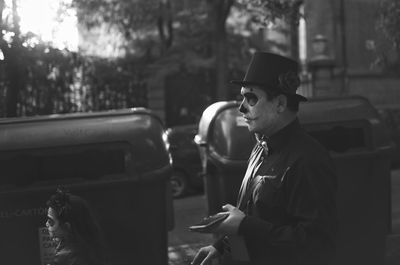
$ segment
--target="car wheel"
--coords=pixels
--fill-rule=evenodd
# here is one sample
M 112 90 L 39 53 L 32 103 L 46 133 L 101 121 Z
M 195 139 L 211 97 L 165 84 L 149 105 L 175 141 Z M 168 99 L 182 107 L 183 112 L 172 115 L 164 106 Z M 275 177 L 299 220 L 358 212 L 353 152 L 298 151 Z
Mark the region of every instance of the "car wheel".
M 170 179 L 172 190 L 172 194 L 174 198 L 178 198 L 181 197 L 186 194 L 188 189 L 188 185 L 186 177 L 186 175 L 182 172 L 174 170 Z

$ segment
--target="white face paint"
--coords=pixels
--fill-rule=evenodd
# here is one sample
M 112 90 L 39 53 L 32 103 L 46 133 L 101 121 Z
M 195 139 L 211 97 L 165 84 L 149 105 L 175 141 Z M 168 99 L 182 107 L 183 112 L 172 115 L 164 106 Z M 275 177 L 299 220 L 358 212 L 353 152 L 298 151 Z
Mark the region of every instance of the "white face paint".
M 259 133 L 264 135 L 269 136 L 276 131 L 279 122 L 278 103 L 276 99 L 268 100 L 267 95 L 264 91 L 260 89 L 255 86 L 250 86 L 246 87 L 242 87 L 241 92 L 243 99 L 239 109 L 242 113 L 246 123 L 247 123 L 249 131 L 253 133 Z

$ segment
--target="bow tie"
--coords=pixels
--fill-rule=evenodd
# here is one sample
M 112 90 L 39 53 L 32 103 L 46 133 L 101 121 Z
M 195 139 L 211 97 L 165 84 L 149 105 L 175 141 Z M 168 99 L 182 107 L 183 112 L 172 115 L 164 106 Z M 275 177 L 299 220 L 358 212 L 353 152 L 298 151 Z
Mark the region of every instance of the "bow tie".
M 258 143 L 264 150 L 265 155 L 268 156 L 268 155 L 270 151 L 270 150 L 267 143 L 267 138 L 263 136 L 263 138 L 262 136 L 259 140 L 258 138 Z

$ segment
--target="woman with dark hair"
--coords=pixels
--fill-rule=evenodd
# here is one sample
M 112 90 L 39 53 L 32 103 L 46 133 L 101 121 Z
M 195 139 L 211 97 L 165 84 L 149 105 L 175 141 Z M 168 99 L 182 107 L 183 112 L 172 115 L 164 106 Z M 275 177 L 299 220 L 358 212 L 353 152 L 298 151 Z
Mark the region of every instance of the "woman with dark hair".
M 48 208 L 46 226 L 51 237 L 58 243 L 52 265 L 98 265 L 105 264 L 104 250 L 104 246 L 100 228 L 90 209 L 88 204 L 85 200 L 78 196 L 70 194 L 62 189 L 57 189 L 57 192 L 51 196 L 47 203 Z

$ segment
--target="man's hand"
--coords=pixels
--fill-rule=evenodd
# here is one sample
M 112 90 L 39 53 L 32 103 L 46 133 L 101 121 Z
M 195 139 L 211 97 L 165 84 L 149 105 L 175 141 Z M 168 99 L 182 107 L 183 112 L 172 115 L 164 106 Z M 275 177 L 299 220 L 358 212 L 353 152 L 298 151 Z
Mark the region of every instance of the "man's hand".
M 229 212 L 229 216 L 211 232 L 225 235 L 235 235 L 238 233 L 238 229 L 241 222 L 245 216 L 245 214 L 237 208 L 229 204 L 225 204 L 222 208 L 224 211 Z
M 220 254 L 214 246 L 207 246 L 200 249 L 194 258 L 191 264 L 194 265 L 210 265 L 213 259 L 217 258 Z

